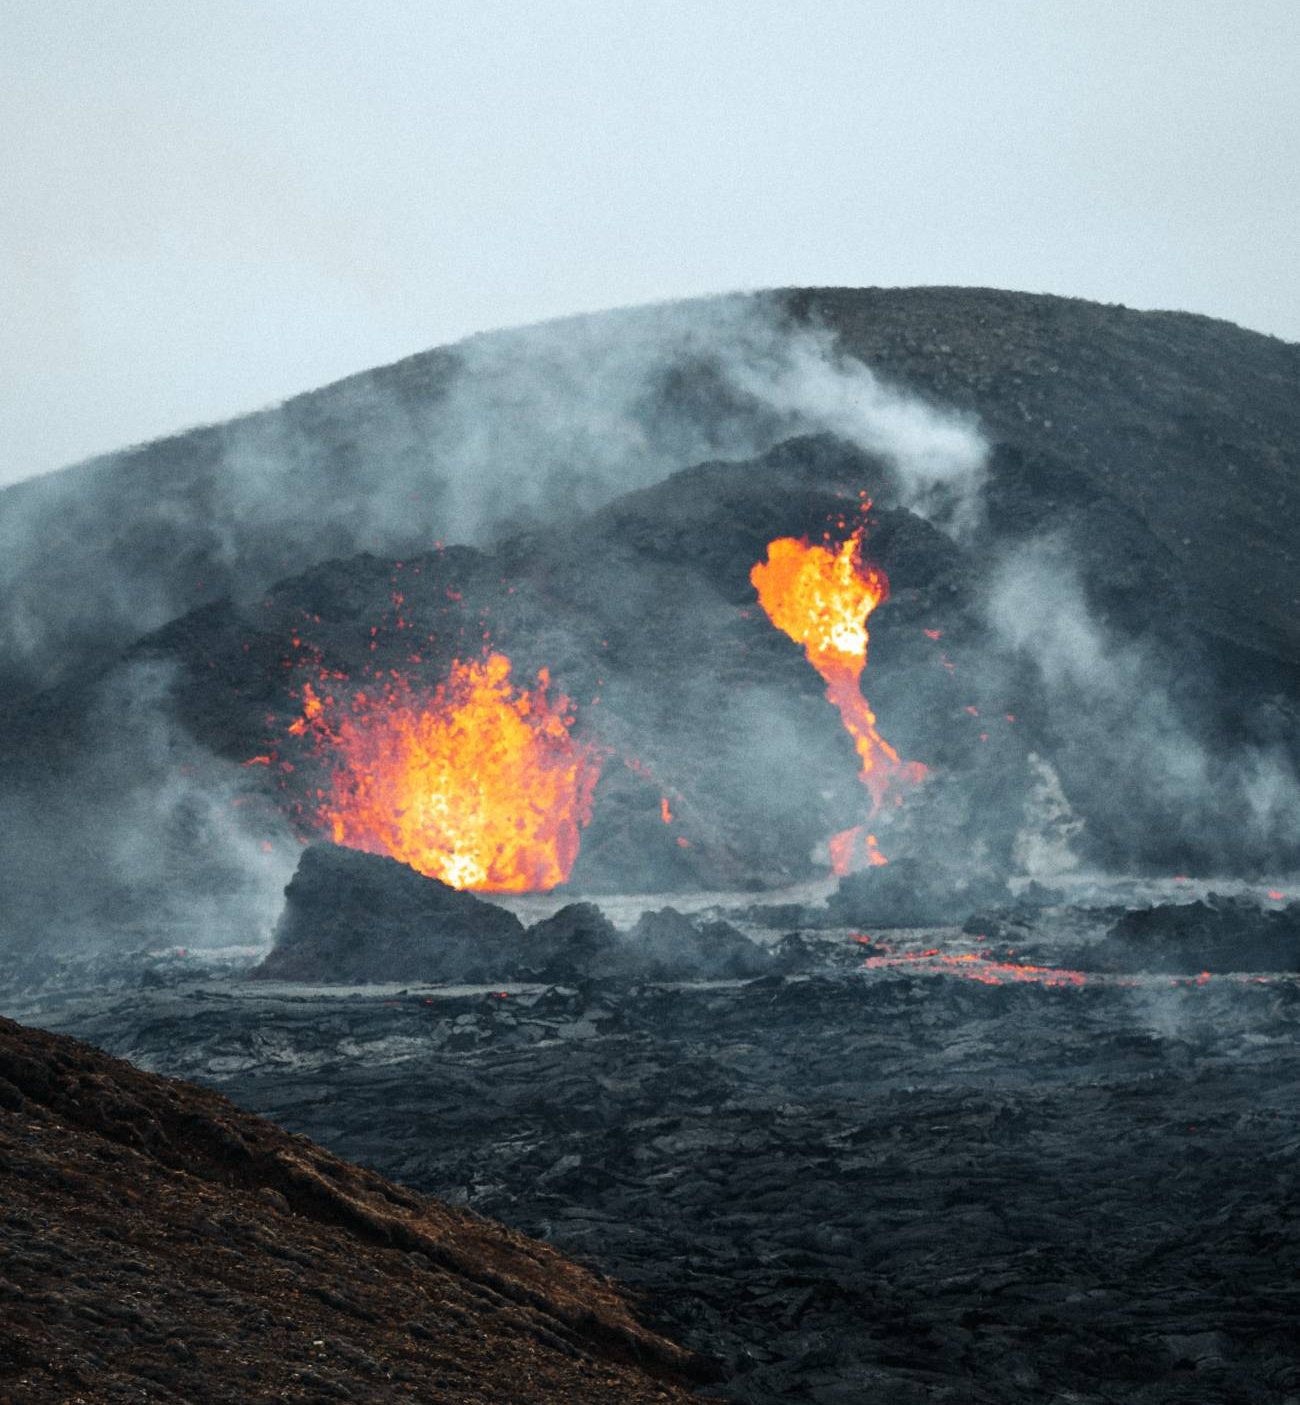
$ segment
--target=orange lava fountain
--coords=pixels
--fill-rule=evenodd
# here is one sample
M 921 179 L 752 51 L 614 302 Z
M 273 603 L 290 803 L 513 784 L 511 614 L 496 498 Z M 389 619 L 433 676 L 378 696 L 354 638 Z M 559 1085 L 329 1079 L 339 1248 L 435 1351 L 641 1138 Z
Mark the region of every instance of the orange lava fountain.
M 875 715 L 860 690 L 860 680 L 866 665 L 869 635 L 865 622 L 873 610 L 888 597 L 889 585 L 883 570 L 862 560 L 864 528 L 860 527 L 838 546 L 811 544 L 805 539 L 781 538 L 769 543 L 767 560 L 754 566 L 749 577 L 772 624 L 804 648 L 807 658 L 826 684 L 826 697 L 835 706 L 860 758 L 860 779 L 871 795 L 871 816 L 878 813 L 894 781 L 918 782 L 927 772 L 921 763 L 901 761 L 897 751 L 878 733 Z M 888 862 L 871 834 L 861 825 L 832 836 L 829 847 L 833 871 L 841 875 L 862 867 Z
M 590 821 L 593 791 L 602 765 L 597 749 L 573 739 L 571 701 L 562 695 L 548 699 L 549 673 L 542 669 L 534 689 L 518 689 L 511 683 L 509 658 L 493 652 L 480 661 L 454 662 L 448 680 L 431 693 L 420 693 L 396 674 L 373 692 L 358 692 L 343 704 L 305 685 L 303 714 L 289 730 L 315 738 L 328 769 L 328 784 L 317 790 L 313 821 L 340 844 L 393 857 L 456 888 L 504 892 L 547 891 L 567 879 L 579 850 L 579 829 Z

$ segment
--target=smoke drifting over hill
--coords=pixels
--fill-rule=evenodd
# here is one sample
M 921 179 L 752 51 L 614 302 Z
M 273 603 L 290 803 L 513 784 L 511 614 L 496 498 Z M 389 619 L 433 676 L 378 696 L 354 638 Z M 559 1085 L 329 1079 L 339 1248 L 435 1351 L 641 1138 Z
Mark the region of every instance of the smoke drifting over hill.
M 28 943 L 49 931 L 87 939 L 107 924 L 142 939 L 166 932 L 262 940 L 270 927 L 320 771 L 288 733 L 313 667 L 357 682 L 379 666 L 431 691 L 488 633 L 526 683 L 545 667 L 608 759 L 572 881 L 591 890 L 776 885 L 816 874 L 831 836 L 864 820 L 852 749 L 801 654 L 756 611 L 749 573 L 776 537 L 847 533 L 865 495 L 874 501 L 865 543 L 892 590 L 875 615 L 864 690 L 891 745 L 930 771 L 924 786 L 877 817 L 878 842 L 893 859 L 933 855 L 933 890 L 1051 875 L 1050 863 L 1253 872 L 1295 867 L 1298 648 L 1272 584 L 1298 543 L 1284 520 L 1252 516 L 1284 489 L 1295 349 L 1210 323 L 1001 294 L 919 290 L 732 298 L 582 318 L 473 339 L 299 398 L 274 411 L 95 462 L 0 494 L 10 718 L 3 779 L 7 919 Z M 1207 500 L 1219 504 L 1215 534 L 1180 513 Z M 1236 390 L 1220 381 L 1224 350 L 1237 357 Z
M 98 460 L 0 493 L 0 590 L 8 605 L 0 631 L 0 674 L 12 688 L 47 685 L 197 604 L 229 594 L 249 599 L 276 579 L 322 559 L 367 550 L 393 556 L 429 548 L 436 541 L 482 543 L 529 522 L 553 523 L 707 458 L 745 459 L 792 435 L 829 430 L 894 464 L 904 500 L 923 512 L 966 523 L 972 516 L 985 449 L 971 415 L 945 413 L 884 385 L 861 363 L 836 351 L 830 332 L 793 323 L 773 297 L 747 297 L 648 308 L 488 335 L 290 401 L 282 408 Z
M 747 459 L 792 436 L 829 432 L 888 462 L 898 475 L 902 506 L 966 523 L 973 517 L 986 449 L 973 417 L 940 410 L 883 383 L 862 363 L 837 351 L 831 331 L 790 323 L 771 300 L 748 299 L 674 305 L 604 318 L 555 323 L 465 342 L 458 375 L 432 429 L 432 454 L 459 493 L 450 538 L 478 541 L 501 519 L 528 512 L 550 521 L 578 510 L 592 510 L 621 493 L 655 483 L 675 469 L 710 459 Z

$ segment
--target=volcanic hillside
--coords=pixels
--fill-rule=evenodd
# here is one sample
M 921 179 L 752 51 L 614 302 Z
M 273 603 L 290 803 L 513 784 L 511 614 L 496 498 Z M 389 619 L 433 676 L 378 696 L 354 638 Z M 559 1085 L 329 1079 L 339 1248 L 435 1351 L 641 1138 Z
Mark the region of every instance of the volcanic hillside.
M 800 289 L 578 318 L 522 333 L 495 333 L 366 372 L 261 413 L 107 456 L 0 491 L 5 613 L 0 695 L 7 697 L 108 660 L 133 638 L 194 606 L 232 594 L 250 596 L 311 563 L 360 549 L 396 556 L 448 538 L 447 506 L 456 466 L 443 420 L 473 407 L 467 387 L 491 410 L 511 409 L 545 467 L 530 411 L 559 404 L 588 376 L 607 392 L 609 361 L 637 383 L 627 398 L 623 445 L 652 470 L 682 466 L 738 445 L 759 449 L 781 437 L 782 416 L 726 383 L 721 370 L 754 317 L 776 338 L 809 326 L 827 329 L 839 354 L 859 359 L 891 383 L 977 416 L 997 452 L 989 507 L 1000 518 L 1008 490 L 1040 518 L 1067 508 L 1103 533 L 1118 519 L 1148 533 L 1195 590 L 1202 627 L 1295 664 L 1300 658 L 1295 561 L 1299 558 L 1300 347 L 1203 317 L 986 289 Z M 578 483 L 581 435 L 574 430 L 559 447 L 570 467 L 570 501 L 586 486 L 615 496 L 619 482 Z M 542 401 L 530 379 L 530 364 L 555 381 Z M 508 465 L 518 475 L 537 464 Z
M 826 872 L 830 836 L 869 826 L 885 855 L 940 870 L 939 887 L 994 891 L 1063 857 L 1121 869 L 1253 873 L 1294 869 L 1300 820 L 1298 349 L 1209 319 L 984 290 L 790 292 L 587 318 L 472 341 L 351 380 L 247 420 L 163 442 L 7 491 L 0 522 L 41 549 L 8 557 L 9 677 L 57 684 L 13 707 L 3 751 L 6 914 L 21 938 L 48 924 L 51 903 L 68 931 L 139 924 L 178 888 L 220 904 L 265 861 L 264 888 L 278 897 L 297 838 L 358 839 L 337 817 L 338 717 L 420 710 L 489 652 L 510 659 L 512 686 L 592 763 L 575 792 L 565 865 L 573 888 L 594 892 L 778 886 Z M 890 745 L 927 774 L 871 813 L 852 742 L 803 653 L 760 609 L 751 574 L 783 537 L 841 546 L 854 532 L 889 593 L 873 615 L 864 691 Z
M 689 1355 L 640 1327 L 612 1287 L 523 1236 L 385 1181 L 237 1109 L 217 1094 L 145 1074 L 76 1042 L 0 1020 L 0 1180 L 4 1201 L 0 1329 L 0 1400 L 17 1403 L 94 1400 L 526 1402 L 685 1401 L 688 1393 L 671 1382 L 699 1369 Z

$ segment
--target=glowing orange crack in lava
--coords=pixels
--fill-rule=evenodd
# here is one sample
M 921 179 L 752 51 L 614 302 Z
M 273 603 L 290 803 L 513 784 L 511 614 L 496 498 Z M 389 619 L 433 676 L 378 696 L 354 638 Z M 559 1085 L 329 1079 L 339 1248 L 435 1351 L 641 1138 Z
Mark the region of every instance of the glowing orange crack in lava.
M 877 729 L 875 716 L 859 687 L 866 663 L 869 638 L 866 619 L 888 596 L 888 579 L 880 568 L 862 561 L 863 527 L 858 527 L 843 543 L 810 544 L 806 539 L 782 538 L 769 543 L 767 560 L 754 566 L 749 577 L 772 624 L 804 648 L 807 658 L 826 684 L 826 696 L 839 712 L 860 759 L 860 779 L 871 794 L 871 816 L 878 813 L 894 781 L 919 782 L 927 772 L 920 762 L 904 762 Z M 829 843 L 832 869 L 842 875 L 862 866 L 886 863 L 874 837 L 861 825 L 834 835 Z
M 602 758 L 595 747 L 572 738 L 572 704 L 564 695 L 548 698 L 549 673 L 543 668 L 534 688 L 517 688 L 511 683 L 509 658 L 495 651 L 480 660 L 453 662 L 448 679 L 430 694 L 395 675 L 344 702 L 321 698 L 309 683 L 303 687 L 303 714 L 289 730 L 314 737 L 328 773 L 311 818 L 340 844 L 393 857 L 456 888 L 506 892 L 545 891 L 566 880 L 578 854 L 580 828 L 588 823 Z
M 870 971 L 912 969 L 933 974 L 953 974 L 988 985 L 1002 985 L 1015 983 L 1032 984 L 1054 987 L 1081 987 L 1089 982 L 1088 974 L 1074 969 L 1049 967 L 998 960 L 985 953 L 943 953 L 935 948 L 918 952 L 890 953 L 866 958 L 862 967 Z

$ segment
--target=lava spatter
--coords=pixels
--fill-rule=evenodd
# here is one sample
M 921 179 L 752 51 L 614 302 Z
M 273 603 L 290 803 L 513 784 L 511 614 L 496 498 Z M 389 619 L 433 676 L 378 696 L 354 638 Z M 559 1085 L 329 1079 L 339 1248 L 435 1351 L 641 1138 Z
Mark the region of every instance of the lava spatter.
M 804 648 L 807 658 L 826 684 L 826 697 L 835 706 L 860 758 L 860 778 L 871 796 L 870 815 L 878 813 L 895 782 L 918 783 L 927 773 L 922 763 L 904 761 L 878 731 L 876 716 L 861 691 L 860 680 L 866 665 L 869 637 L 866 621 L 873 610 L 888 597 L 889 585 L 884 571 L 862 559 L 863 527 L 859 527 L 840 543 L 810 544 L 806 539 L 780 538 L 769 543 L 767 560 L 754 565 L 750 577 L 764 611 L 775 626 Z M 833 869 L 838 875 L 887 862 L 873 835 L 861 825 L 832 836 L 829 847 Z
M 391 856 L 456 888 L 504 892 L 547 891 L 567 879 L 579 851 L 580 829 L 590 821 L 593 792 L 602 765 L 598 749 L 571 736 L 574 716 L 569 698 L 549 695 L 549 674 L 544 668 L 532 688 L 513 685 L 509 657 L 494 651 L 479 660 L 453 662 L 447 680 L 429 692 L 395 674 L 346 698 L 322 697 L 307 683 L 302 692 L 303 711 L 290 730 L 312 738 L 326 773 L 307 818 L 341 845 Z

